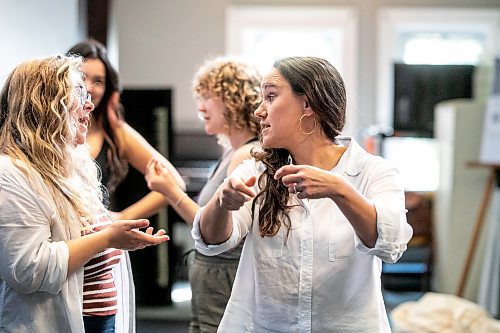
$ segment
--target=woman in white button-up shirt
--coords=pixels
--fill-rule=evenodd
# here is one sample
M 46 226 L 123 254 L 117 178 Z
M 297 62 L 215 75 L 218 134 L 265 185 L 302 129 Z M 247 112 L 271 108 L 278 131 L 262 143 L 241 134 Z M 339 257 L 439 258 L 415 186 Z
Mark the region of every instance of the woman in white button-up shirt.
M 262 81 L 263 102 L 254 113 L 260 118 L 262 150 L 253 152 L 254 159 L 245 161 L 221 186 L 210 202 L 198 213 L 192 232 L 198 250 L 207 255 L 220 253 L 231 248 L 246 236 L 245 242 L 232 294 L 218 332 L 390 332 L 382 295 L 380 278 L 382 261 L 395 262 L 400 258 L 413 232 L 406 221 L 403 189 L 396 170 L 383 159 L 369 154 L 350 138 L 339 137 L 345 121 L 346 96 L 343 80 L 333 66 L 323 59 L 308 57 L 294 57 L 278 60 L 269 74 Z
M 168 238 L 161 229 L 154 236 L 150 227 L 145 233 L 134 229 L 148 226 L 148 220 L 117 221 L 105 229 L 80 237 L 82 230 L 91 228 L 99 211 L 103 210 L 96 166 L 84 144 L 89 123 L 89 114 L 94 108 L 86 91 L 79 69 L 82 63 L 81 59 L 57 56 L 27 61 L 17 66 L 7 79 L 0 96 L 0 316 L 0 332 L 61 332 L 84 333 L 82 315 L 82 289 L 83 265 L 98 253 L 109 247 L 132 250 L 165 242 Z

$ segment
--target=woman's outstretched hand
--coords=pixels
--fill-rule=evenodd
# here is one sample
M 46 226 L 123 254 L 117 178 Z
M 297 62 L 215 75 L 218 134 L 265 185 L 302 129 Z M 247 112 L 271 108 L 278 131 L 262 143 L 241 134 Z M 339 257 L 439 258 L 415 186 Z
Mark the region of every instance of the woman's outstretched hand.
M 153 234 L 154 228 L 149 226 L 149 221 L 145 219 L 138 220 L 122 220 L 116 221 L 111 224 L 101 232 L 107 232 L 109 247 L 131 251 L 144 248 L 148 246 L 158 245 L 169 240 L 169 237 L 163 229 L 159 229 L 156 233 Z M 144 227 L 146 231 L 141 231 Z
M 252 198 L 256 195 L 252 187 L 255 185 L 256 179 L 255 175 L 246 181 L 238 177 L 229 177 L 219 188 L 218 193 L 219 203 L 219 207 L 224 209 L 230 211 L 238 210 L 244 203 Z

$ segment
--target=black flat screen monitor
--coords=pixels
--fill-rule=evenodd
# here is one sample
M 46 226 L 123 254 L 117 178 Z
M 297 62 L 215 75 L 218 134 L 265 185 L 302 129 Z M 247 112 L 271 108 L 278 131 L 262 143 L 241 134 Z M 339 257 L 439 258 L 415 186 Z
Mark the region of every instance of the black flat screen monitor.
M 474 65 L 429 65 L 395 64 L 394 71 L 395 84 L 394 95 L 394 127 L 395 135 L 405 136 L 426 137 L 433 137 L 434 121 L 434 106 L 441 101 L 459 98 L 472 98 L 473 94 L 473 79 Z

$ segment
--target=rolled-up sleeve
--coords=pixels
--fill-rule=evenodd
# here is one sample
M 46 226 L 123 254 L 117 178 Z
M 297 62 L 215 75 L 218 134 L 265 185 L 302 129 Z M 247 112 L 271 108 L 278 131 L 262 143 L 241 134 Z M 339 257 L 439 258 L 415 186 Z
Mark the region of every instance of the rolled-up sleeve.
M 201 235 L 200 226 L 200 220 L 201 214 L 205 207 L 200 208 L 196 215 L 191 232 L 192 236 L 195 241 L 195 246 L 196 250 L 205 255 L 209 256 L 213 256 L 222 253 L 231 249 L 238 245 L 242 238 L 239 232 L 239 229 L 236 221 L 233 219 L 233 230 L 228 240 L 223 243 L 215 245 L 207 244 L 204 241 Z
M 366 177 L 368 181 L 364 180 L 367 185 L 364 191 L 367 198 L 371 200 L 375 206 L 377 217 L 377 227 L 378 237 L 374 248 L 369 248 L 355 235 L 355 241 L 357 250 L 363 253 L 374 255 L 386 262 L 392 263 L 398 261 L 406 249 L 413 232 L 411 226 L 407 223 L 404 194 L 404 190 L 399 179 L 397 170 L 386 162 L 380 159 L 375 159 L 366 165 L 369 170 Z
M 0 277 L 13 288 L 23 293 L 29 293 L 43 291 L 55 294 L 60 291 L 66 279 L 67 274 L 69 251 L 65 241 L 53 241 L 51 230 L 50 219 L 37 202 L 44 199 L 39 198 L 27 184 L 20 184 L 18 179 L 11 180 L 3 174 L 0 183 L 0 235 Z

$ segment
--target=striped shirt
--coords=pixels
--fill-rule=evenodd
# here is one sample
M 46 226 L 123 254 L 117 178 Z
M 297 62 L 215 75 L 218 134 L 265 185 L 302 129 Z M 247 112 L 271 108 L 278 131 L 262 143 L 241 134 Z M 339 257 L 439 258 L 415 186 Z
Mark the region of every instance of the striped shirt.
M 83 302 L 83 316 L 103 316 L 112 315 L 117 313 L 117 292 L 111 270 L 113 266 L 119 263 L 122 251 L 117 249 L 109 248 L 94 256 L 84 267 Z M 112 221 L 104 209 L 97 217 L 97 223 L 92 226 L 92 233 L 103 229 L 110 225 Z

